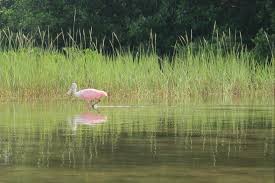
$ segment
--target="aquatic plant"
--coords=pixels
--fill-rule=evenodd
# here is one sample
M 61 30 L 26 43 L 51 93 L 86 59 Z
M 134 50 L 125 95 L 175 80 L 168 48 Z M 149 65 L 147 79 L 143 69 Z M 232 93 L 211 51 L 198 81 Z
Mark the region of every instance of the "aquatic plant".
M 129 99 L 134 98 L 159 98 L 163 100 L 175 99 L 180 100 L 192 97 L 219 96 L 234 96 L 238 97 L 249 96 L 274 96 L 274 74 L 275 60 L 273 56 L 263 64 L 259 64 L 251 51 L 233 41 L 228 41 L 228 35 L 223 35 L 219 37 L 218 32 L 214 34 L 212 43 L 206 40 L 195 43 L 187 37 L 181 37 L 179 42 L 175 47 L 175 51 L 172 60 L 167 56 L 160 58 L 155 49 L 156 40 L 152 34 L 150 51 L 140 48 L 138 57 L 130 51 L 113 48 L 114 55 L 104 55 L 102 49 L 104 45 L 96 45 L 97 41 L 93 43 L 91 38 L 90 46 L 79 44 L 75 44 L 76 40 L 80 40 L 88 37 L 79 32 L 77 39 L 70 34 L 66 34 L 69 39 L 63 39 L 65 46 L 62 53 L 57 47 L 58 43 L 64 35 L 63 31 L 57 38 L 46 37 L 47 33 L 38 31 L 41 41 L 34 39 L 34 35 L 25 35 L 21 32 L 14 33 L 10 31 L 0 31 L 0 80 L 0 93 L 2 99 L 16 98 L 20 99 L 45 98 L 64 98 L 64 93 L 73 81 L 77 82 L 80 88 L 92 87 L 104 90 L 109 93 L 110 99 L 125 98 Z

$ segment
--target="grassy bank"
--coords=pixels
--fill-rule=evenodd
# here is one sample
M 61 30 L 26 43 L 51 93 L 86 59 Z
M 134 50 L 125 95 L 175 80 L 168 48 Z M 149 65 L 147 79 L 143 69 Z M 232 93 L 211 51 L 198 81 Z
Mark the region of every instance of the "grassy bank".
M 139 59 L 134 59 L 135 55 L 130 52 L 118 51 L 115 57 L 104 56 L 99 50 L 93 49 L 84 49 L 73 47 L 66 49 L 66 55 L 54 49 L 44 49 L 31 46 L 22 46 L 15 49 L 3 49 L 0 53 L 0 89 L 1 99 L 17 98 L 20 99 L 29 99 L 45 97 L 48 98 L 61 98 L 65 97 L 65 93 L 72 82 L 76 82 L 80 88 L 92 87 L 104 90 L 108 92 L 111 99 L 120 98 L 169 98 L 180 99 L 192 97 L 211 96 L 274 96 L 274 72 L 275 60 L 273 57 L 269 64 L 257 64 L 252 53 L 242 48 L 237 50 L 233 47 L 226 51 L 222 48 L 222 44 L 215 45 L 205 42 L 199 45 L 195 51 L 191 43 L 185 45 L 184 49 L 179 49 L 175 52 L 175 56 L 171 64 L 168 58 L 163 57 L 163 70 L 160 69 L 157 55 L 154 51 L 149 53 L 145 52 L 140 52 Z

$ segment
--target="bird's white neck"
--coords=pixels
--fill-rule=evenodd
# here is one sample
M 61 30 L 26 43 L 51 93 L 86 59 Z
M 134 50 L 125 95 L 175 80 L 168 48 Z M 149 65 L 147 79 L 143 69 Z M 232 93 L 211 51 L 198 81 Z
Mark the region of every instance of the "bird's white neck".
M 80 93 L 75 90 L 77 89 L 73 90 L 72 92 L 75 97 L 79 97 L 80 95 Z

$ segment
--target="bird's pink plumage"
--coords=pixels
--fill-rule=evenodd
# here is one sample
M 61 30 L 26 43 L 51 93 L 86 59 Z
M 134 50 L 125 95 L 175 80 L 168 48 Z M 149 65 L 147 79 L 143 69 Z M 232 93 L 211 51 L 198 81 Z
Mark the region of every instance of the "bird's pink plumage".
M 107 93 L 103 91 L 94 89 L 82 89 L 84 90 L 80 90 L 79 93 L 79 97 L 85 100 L 90 101 L 92 100 L 99 99 L 102 97 L 107 96 Z

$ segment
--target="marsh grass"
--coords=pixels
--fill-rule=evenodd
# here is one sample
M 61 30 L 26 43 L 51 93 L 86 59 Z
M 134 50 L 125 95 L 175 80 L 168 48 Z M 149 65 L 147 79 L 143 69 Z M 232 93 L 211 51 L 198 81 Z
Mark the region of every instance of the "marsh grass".
M 274 71 L 275 61 L 274 57 L 261 64 L 256 61 L 252 52 L 247 50 L 228 35 L 224 33 L 220 36 L 217 32 L 213 33 L 213 41 L 205 40 L 195 43 L 187 37 L 181 37 L 179 41 L 175 46 L 173 61 L 167 57 L 162 57 L 162 71 L 160 68 L 155 46 L 156 42 L 155 36 L 151 35 L 151 50 L 140 49 L 138 60 L 135 54 L 129 51 L 122 50 L 120 46 L 116 49 L 112 46 L 115 56 L 103 55 L 104 41 L 100 44 L 92 38 L 91 31 L 87 36 L 83 30 L 66 34 L 62 32 L 52 39 L 49 32 L 43 32 L 38 29 L 37 33 L 25 35 L 21 32 L 14 33 L 8 30 L 0 32 L 0 44 L 1 48 L 0 55 L 0 89 L 1 99 L 14 99 L 64 98 L 66 91 L 72 82 L 76 82 L 80 88 L 92 87 L 107 91 L 111 99 L 132 98 L 145 99 L 152 98 L 166 100 L 173 99 L 180 100 L 192 97 L 203 97 L 214 96 L 218 97 L 229 96 L 241 97 L 246 96 L 252 97 L 257 96 L 274 96 Z M 64 44 L 63 53 L 56 49 L 61 40 Z M 119 43 L 118 39 L 114 33 L 114 40 Z M 111 46 L 116 43 L 110 42 Z

